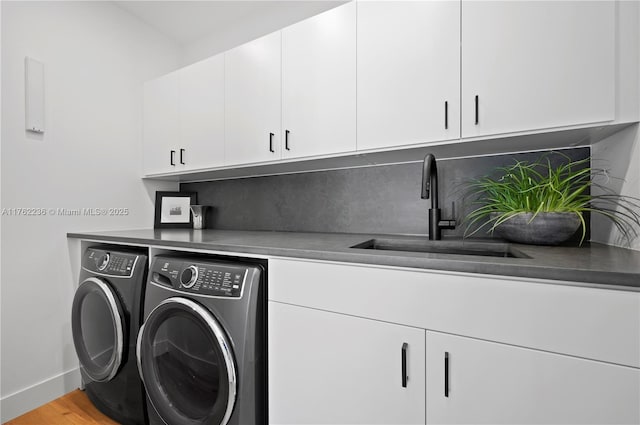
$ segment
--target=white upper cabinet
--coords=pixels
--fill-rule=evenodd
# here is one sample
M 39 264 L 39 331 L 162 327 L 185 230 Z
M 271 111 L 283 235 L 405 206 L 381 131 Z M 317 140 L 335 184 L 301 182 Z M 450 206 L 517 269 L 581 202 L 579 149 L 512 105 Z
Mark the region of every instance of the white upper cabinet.
M 178 163 L 187 169 L 222 166 L 224 162 L 224 55 L 218 55 L 179 70 L 180 82 L 180 107 L 181 141 L 177 154 Z
M 273 302 L 269 302 L 269 424 L 425 424 L 425 330 Z
M 143 115 L 144 174 L 162 174 L 223 165 L 224 161 L 224 55 L 218 55 L 171 73 L 144 84 Z
M 631 36 L 634 23 L 623 21 L 616 39 L 616 23 L 624 12 L 615 1 L 528 0 L 514 1 L 455 0 L 413 1 L 398 0 L 349 2 L 145 85 L 144 140 L 145 149 L 144 168 L 146 175 L 210 168 L 266 163 L 282 160 L 381 150 L 470 139 L 484 139 L 606 124 L 616 119 L 616 95 L 620 111 L 625 109 L 625 100 L 620 97 L 637 73 L 637 41 Z
M 357 58 L 358 150 L 374 149 L 427 142 L 457 139 L 460 135 L 460 1 L 364 1 L 358 3 Z
M 462 137 L 470 137 L 527 131 L 602 122 L 614 119 L 615 77 L 615 1 L 462 1 Z
M 225 53 L 225 152 L 227 165 L 262 162 L 280 159 L 281 155 L 280 143 L 281 139 L 281 32 L 276 32 L 233 49 Z
M 640 373 L 638 369 L 528 349 L 428 331 L 426 339 L 427 401 L 427 424 L 459 424 L 463 423 L 486 424 L 588 424 L 639 423 Z
M 323 155 L 340 152 L 352 151 L 356 150 L 356 4 L 352 2 L 323 13 L 282 30 L 282 64 L 283 100 L 282 111 L 283 147 L 282 154 L 283 158 Z
M 145 83 L 143 90 L 143 171 L 145 175 L 175 171 L 176 155 L 174 146 L 178 143 L 180 136 L 179 109 L 178 103 L 179 95 L 179 76 L 177 71 Z

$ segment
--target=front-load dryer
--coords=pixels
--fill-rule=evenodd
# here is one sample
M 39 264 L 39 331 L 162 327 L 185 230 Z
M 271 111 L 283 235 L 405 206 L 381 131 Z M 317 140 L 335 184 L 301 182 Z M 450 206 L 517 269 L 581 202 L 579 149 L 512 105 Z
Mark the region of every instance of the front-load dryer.
M 146 389 L 150 425 L 250 425 L 267 423 L 265 326 L 264 269 L 261 265 L 201 257 L 158 256 L 152 261 L 145 296 L 145 320 L 138 337 L 137 348 L 138 367 Z
M 80 368 L 86 394 L 96 407 L 106 415 L 125 425 L 144 425 L 147 421 L 144 389 L 137 370 L 135 356 L 135 343 L 142 319 L 142 306 L 148 263 L 146 251 L 117 247 L 97 246 L 88 248 L 83 254 L 81 262 L 80 284 L 75 294 L 72 306 L 72 329 L 74 345 L 80 362 Z

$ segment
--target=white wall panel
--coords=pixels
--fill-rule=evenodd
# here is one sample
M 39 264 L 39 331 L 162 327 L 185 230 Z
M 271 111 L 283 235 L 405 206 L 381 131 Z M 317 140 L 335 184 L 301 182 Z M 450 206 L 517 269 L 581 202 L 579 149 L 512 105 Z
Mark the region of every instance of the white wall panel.
M 149 227 L 153 226 L 153 204 L 155 188 L 177 188 L 177 184 L 143 182 L 140 178 L 141 160 L 141 116 L 142 82 L 166 73 L 178 67 L 179 46 L 119 8 L 106 2 L 2 2 L 2 208 L 45 208 L 46 215 L 2 215 L 2 298 L 1 303 L 2 369 L 1 392 L 3 408 L 2 422 L 42 403 L 44 398 L 60 396 L 71 384 L 58 385 L 59 376 L 69 376 L 77 385 L 77 362 L 71 338 L 70 308 L 76 283 L 71 276 L 66 233 L 72 231 Z M 25 132 L 24 59 L 28 55 L 46 64 L 45 107 L 45 134 Z M 93 216 L 73 213 L 77 208 L 128 208 L 128 214 Z M 58 208 L 68 211 L 71 215 L 60 214 Z

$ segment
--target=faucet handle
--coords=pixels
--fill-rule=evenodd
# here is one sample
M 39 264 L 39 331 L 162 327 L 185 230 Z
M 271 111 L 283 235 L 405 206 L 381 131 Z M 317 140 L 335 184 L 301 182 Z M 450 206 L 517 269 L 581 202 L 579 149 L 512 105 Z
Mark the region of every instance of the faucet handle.
M 456 227 L 456 221 L 454 220 L 440 220 L 438 223 L 438 227 L 442 229 L 455 229 Z
M 454 229 L 456 228 L 455 213 L 455 202 L 451 201 L 451 216 L 455 218 L 446 220 L 439 220 L 438 223 L 438 227 L 442 229 Z

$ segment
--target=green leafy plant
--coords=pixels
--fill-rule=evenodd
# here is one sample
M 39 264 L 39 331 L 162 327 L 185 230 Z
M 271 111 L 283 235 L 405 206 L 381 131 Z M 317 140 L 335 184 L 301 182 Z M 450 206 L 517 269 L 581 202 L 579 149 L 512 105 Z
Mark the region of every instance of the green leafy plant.
M 573 161 L 564 155 L 567 161 L 564 165 L 552 166 L 548 155 L 535 162 L 518 161 L 510 166 L 496 168 L 492 174 L 472 181 L 469 185 L 470 196 L 475 199 L 472 203 L 475 209 L 467 216 L 465 236 L 470 236 L 483 229 L 493 232 L 496 227 L 520 213 L 533 213 L 531 220 L 543 212 L 557 212 L 574 213 L 580 218 L 582 233 L 581 244 L 586 235 L 586 224 L 583 214 L 587 212 L 603 215 L 612 221 L 627 240 L 632 236 L 637 236 L 640 225 L 640 199 L 632 197 L 618 195 L 598 182 L 600 177 L 609 179 L 605 169 L 594 169 L 590 167 L 591 158 Z M 597 192 L 596 196 L 591 193 L 594 188 Z

